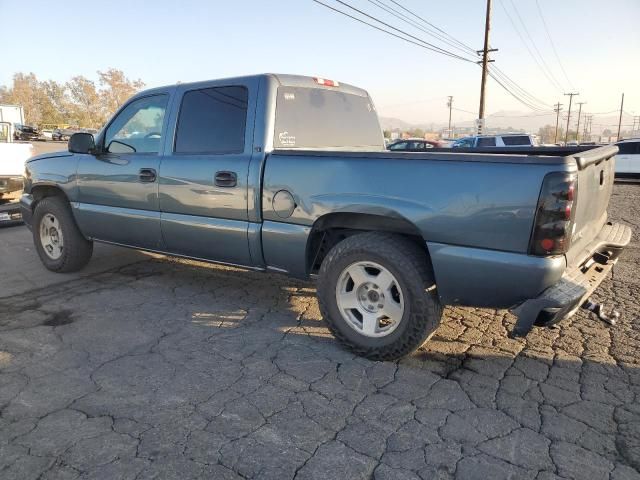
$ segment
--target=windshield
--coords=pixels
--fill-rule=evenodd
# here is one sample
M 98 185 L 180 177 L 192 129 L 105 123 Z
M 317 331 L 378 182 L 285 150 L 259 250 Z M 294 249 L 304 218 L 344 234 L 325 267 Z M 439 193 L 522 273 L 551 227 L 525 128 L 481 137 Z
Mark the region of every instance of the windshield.
M 283 86 L 278 88 L 274 140 L 274 148 L 297 149 L 335 149 L 384 150 L 383 136 L 374 106 L 369 97 L 345 93 L 338 90 Z

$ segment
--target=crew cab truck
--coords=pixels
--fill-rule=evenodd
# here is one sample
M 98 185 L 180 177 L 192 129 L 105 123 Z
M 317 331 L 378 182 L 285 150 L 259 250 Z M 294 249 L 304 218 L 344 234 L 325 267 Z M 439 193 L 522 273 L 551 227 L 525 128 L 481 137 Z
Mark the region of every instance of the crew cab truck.
M 519 309 L 514 335 L 525 335 L 534 324 L 549 325 L 571 313 L 605 276 L 630 238 L 629 227 L 608 223 L 606 210 L 612 188 L 616 147 L 585 149 L 521 149 L 515 154 L 502 149 L 472 153 L 433 149 L 428 153 L 386 152 L 374 104 L 365 90 L 326 79 L 268 74 L 157 88 L 137 94 L 126 103 L 97 135 L 77 133 L 69 140 L 69 151 L 39 156 L 27 162 L 25 193 L 20 201 L 25 221 L 32 229 L 37 252 L 47 269 L 63 273 L 80 269 L 90 260 L 94 241 L 306 278 L 317 277 L 317 294 L 322 315 L 335 336 L 356 353 L 372 359 L 396 359 L 418 348 L 438 328 L 444 304 Z

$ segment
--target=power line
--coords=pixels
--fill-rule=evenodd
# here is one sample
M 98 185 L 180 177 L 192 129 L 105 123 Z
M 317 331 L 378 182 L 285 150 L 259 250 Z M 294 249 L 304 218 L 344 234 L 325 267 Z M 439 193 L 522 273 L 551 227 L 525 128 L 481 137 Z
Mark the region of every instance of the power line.
M 370 19 L 406 36 L 430 47 L 435 51 L 462 60 L 469 62 L 474 61 L 451 52 L 444 49 L 413 35 L 395 27 L 373 16 L 368 14 L 361 10 L 341 0 L 334 0 L 338 3 Z M 313 0 L 317 3 L 322 3 L 317 0 Z M 329 6 L 324 4 L 322 5 Z
M 444 54 L 438 49 L 432 48 L 421 43 L 416 42 L 402 36 L 389 31 L 367 22 L 363 20 L 322 2 L 318 0 L 312 0 L 312 1 L 340 14 L 350 18 L 360 23 L 364 24 L 377 30 L 414 45 L 437 53 Z M 469 62 L 474 63 L 470 60 L 465 59 L 454 54 L 445 54 L 445 55 L 460 59 Z
M 561 61 L 554 43 L 552 38 L 547 24 L 543 15 L 542 10 L 539 4 L 539 0 L 536 0 L 536 4 L 538 12 L 544 26 L 544 28 L 548 38 L 557 61 L 564 76 L 568 84 L 572 90 L 576 90 L 569 78 L 563 65 Z
M 339 9 L 329 5 L 319 0 L 311 0 L 316 3 L 344 16 L 382 32 L 409 43 L 431 51 L 445 55 L 456 59 L 475 64 L 476 62 L 439 47 L 424 40 L 408 33 L 358 9 L 341 0 L 334 0 L 342 5 L 355 11 L 368 18 L 392 29 L 400 33 L 398 34 L 364 20 Z M 537 103 L 548 106 L 529 93 L 502 72 L 496 73 L 489 71 L 488 74 L 510 95 L 519 102 L 532 110 L 537 111 L 544 110 Z M 443 30 L 402 6 L 398 2 L 391 0 L 396 5 L 415 16 L 462 45 L 470 49 L 470 48 L 447 33 Z
M 525 22 L 523 20 L 516 5 L 513 0 L 509 0 L 519 20 L 528 39 L 530 40 L 531 44 L 538 55 L 541 61 L 545 68 L 549 73 L 557 87 L 561 90 L 564 88 L 562 86 L 553 73 L 553 71 L 549 67 L 543 56 L 539 50 L 533 38 L 530 34 Z
M 521 96 L 525 97 L 531 103 L 535 105 L 539 105 L 548 109 L 552 106 L 548 104 L 531 94 L 526 90 L 509 77 L 501 70 L 496 66 L 491 66 L 491 70 L 504 81 L 512 86 L 515 90 L 519 91 Z M 544 109 L 539 107 L 536 109 Z
M 397 18 L 411 25 L 425 33 L 466 54 L 475 54 L 475 51 L 467 47 L 460 47 L 456 41 L 450 40 L 444 35 L 425 27 L 400 11 L 384 3 L 380 0 L 367 0 L 371 3 Z
M 501 78 L 501 80 L 514 91 L 509 93 L 524 97 L 527 106 L 531 105 L 535 106 L 534 110 L 543 110 L 537 104 L 549 109 L 551 106 L 528 92 L 509 77 L 497 67 L 494 65 L 489 66 L 496 71 L 495 74 Z M 396 5 L 420 19 L 428 25 L 438 29 L 441 32 L 449 37 L 454 41 L 461 45 L 464 45 L 465 48 L 475 53 L 471 48 L 447 33 L 413 12 L 400 5 L 397 1 L 391 0 Z M 382 3 L 382 0 L 367 0 L 371 2 Z M 403 16 L 405 21 L 414 24 L 410 19 L 406 20 L 407 16 Z
M 414 16 L 419 19 L 426 24 L 434 28 L 453 40 L 455 42 L 471 51 L 471 52 L 475 52 L 475 49 L 460 41 L 455 38 L 442 29 L 433 24 L 405 7 L 395 0 L 389 0 L 393 3 L 408 13 Z
M 556 84 L 551 77 L 543 67 L 536 56 L 534 54 L 529 45 L 518 28 L 510 13 L 509 13 L 502 0 L 500 0 L 501 7 L 507 16 L 514 29 L 520 38 L 531 57 L 534 61 L 538 67 L 553 86 L 558 89 L 561 93 L 563 89 Z

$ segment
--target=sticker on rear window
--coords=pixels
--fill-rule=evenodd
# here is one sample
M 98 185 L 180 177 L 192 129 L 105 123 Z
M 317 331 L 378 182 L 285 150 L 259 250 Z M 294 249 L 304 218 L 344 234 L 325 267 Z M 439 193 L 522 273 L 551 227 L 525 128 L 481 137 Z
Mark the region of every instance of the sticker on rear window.
M 282 146 L 295 146 L 296 141 L 296 137 L 292 135 L 289 134 L 289 132 L 285 131 L 283 132 L 282 132 L 278 135 L 279 141 Z
M 284 93 L 284 99 L 287 100 L 295 100 L 295 94 L 293 93 Z

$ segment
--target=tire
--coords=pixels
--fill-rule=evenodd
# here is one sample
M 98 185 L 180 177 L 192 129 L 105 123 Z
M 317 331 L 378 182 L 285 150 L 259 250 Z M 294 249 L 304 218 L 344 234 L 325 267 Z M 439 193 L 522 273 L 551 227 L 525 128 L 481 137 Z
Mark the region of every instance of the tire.
M 59 196 L 45 197 L 36 205 L 32 221 L 32 230 L 35 247 L 42 262 L 48 270 L 61 273 L 75 272 L 83 268 L 91 258 L 93 249 L 93 242 L 84 238 L 76 223 L 68 203 L 64 197 Z M 47 245 L 44 239 L 48 239 Z
M 320 311 L 334 336 L 349 349 L 358 355 L 374 360 L 395 360 L 407 355 L 422 345 L 439 326 L 442 310 L 435 288 L 431 265 L 427 253 L 413 242 L 399 235 L 388 233 L 371 232 L 354 235 L 335 245 L 325 258 L 321 266 L 317 288 Z M 364 267 L 366 282 L 355 282 L 350 271 L 361 272 Z M 391 289 L 384 288 L 383 272 L 390 273 L 393 280 Z M 365 318 L 375 318 L 373 326 L 365 327 Z M 387 317 L 383 316 L 390 307 L 397 314 Z M 348 308 L 355 299 L 358 303 L 356 308 Z M 382 279 L 382 287 L 376 285 L 378 279 Z M 348 298 L 346 309 L 343 298 Z M 370 299 L 375 286 L 376 294 Z M 376 305 L 382 297 L 382 304 Z M 394 316 L 400 321 L 391 320 Z M 379 311 L 375 307 L 384 307 Z

